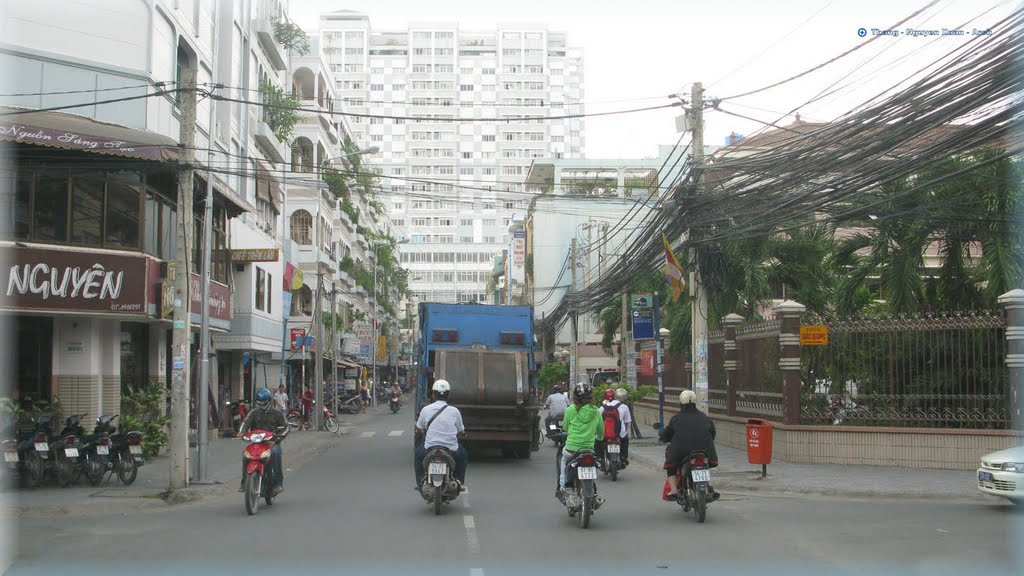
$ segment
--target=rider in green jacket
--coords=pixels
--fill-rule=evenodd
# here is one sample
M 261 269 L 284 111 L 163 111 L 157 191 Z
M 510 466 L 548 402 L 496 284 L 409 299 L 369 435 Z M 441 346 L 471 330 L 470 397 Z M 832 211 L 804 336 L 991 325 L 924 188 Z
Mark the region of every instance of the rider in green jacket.
M 592 387 L 584 382 L 579 382 L 574 389 L 573 404 L 566 409 L 563 421 L 567 436 L 560 463 L 559 493 L 555 495 L 561 498 L 561 493 L 566 489 L 566 463 L 576 451 L 584 449 L 593 450 L 595 441 L 603 436 L 603 423 L 598 410 L 591 402 L 592 396 Z

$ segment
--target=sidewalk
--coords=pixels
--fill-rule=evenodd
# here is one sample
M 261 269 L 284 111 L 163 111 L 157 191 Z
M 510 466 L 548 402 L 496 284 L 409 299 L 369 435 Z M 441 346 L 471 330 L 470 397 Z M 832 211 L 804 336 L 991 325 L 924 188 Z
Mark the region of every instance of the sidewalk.
M 718 446 L 717 450 L 719 458 L 719 466 L 712 470 L 712 482 L 715 488 L 724 492 L 755 492 L 767 494 L 891 498 L 940 498 L 995 503 L 1004 499 L 983 494 L 977 488 L 976 474 L 972 471 L 923 469 L 847 465 L 797 464 L 775 460 L 767 466 L 767 477 L 761 480 L 761 466 L 748 463 L 746 451 Z M 648 438 L 631 441 L 629 450 L 632 463 L 657 469 L 660 473 L 664 462 L 664 444 Z
M 0 508 L 5 516 L 41 516 L 63 514 L 79 515 L 125 513 L 132 511 L 167 508 L 169 504 L 191 502 L 225 495 L 236 491 L 241 472 L 241 456 L 245 443 L 240 440 L 211 435 L 209 440 L 208 473 L 210 483 L 192 485 L 172 492 L 168 490 L 170 473 L 169 459 L 165 453 L 149 460 L 139 468 L 136 480 L 129 486 L 122 485 L 114 473 L 100 485 L 93 488 L 84 479 L 66 489 L 49 484 L 33 489 L 12 488 L 0 491 Z M 283 462 L 287 484 L 287 475 L 300 467 L 316 455 L 334 446 L 343 440 L 346 428 L 364 421 L 379 413 L 379 409 L 372 409 L 365 415 L 342 415 L 342 434 L 301 430 L 291 432 L 283 444 Z M 195 448 L 191 448 L 190 458 L 195 458 Z

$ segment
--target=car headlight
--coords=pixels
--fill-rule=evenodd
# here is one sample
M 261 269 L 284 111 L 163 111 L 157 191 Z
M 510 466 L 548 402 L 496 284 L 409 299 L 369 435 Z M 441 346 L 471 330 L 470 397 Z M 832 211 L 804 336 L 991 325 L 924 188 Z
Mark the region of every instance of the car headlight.
M 1005 471 L 1024 473 L 1024 462 L 1009 462 L 1002 465 L 1002 469 Z

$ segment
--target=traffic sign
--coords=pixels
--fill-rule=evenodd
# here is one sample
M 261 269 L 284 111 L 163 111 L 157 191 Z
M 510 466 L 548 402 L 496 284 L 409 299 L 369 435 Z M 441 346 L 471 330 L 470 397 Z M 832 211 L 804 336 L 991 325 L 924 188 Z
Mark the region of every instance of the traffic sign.
M 650 309 L 653 305 L 653 299 L 651 293 L 640 293 L 632 295 L 631 302 L 633 309 Z
M 632 311 L 632 324 L 633 340 L 654 339 L 654 312 L 650 309 L 638 309 Z

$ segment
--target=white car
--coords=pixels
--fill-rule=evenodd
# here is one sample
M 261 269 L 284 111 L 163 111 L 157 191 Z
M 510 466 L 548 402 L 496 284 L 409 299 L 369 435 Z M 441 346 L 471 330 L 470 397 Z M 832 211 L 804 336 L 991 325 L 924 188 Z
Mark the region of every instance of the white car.
M 979 490 L 989 494 L 1005 497 L 1019 505 L 1024 505 L 1024 445 L 984 455 L 981 459 L 980 465 L 977 470 L 978 486 Z

